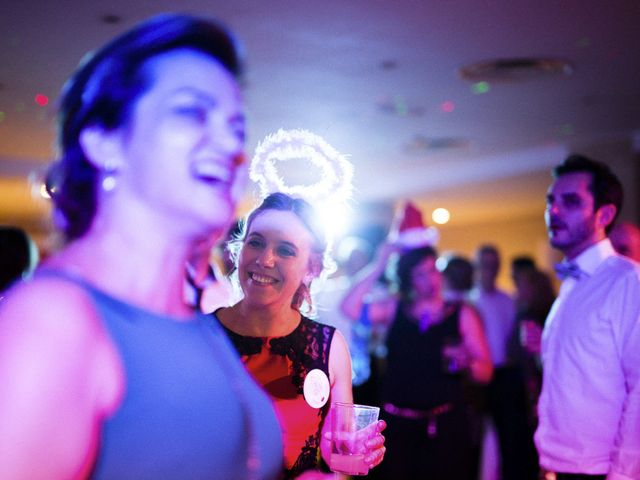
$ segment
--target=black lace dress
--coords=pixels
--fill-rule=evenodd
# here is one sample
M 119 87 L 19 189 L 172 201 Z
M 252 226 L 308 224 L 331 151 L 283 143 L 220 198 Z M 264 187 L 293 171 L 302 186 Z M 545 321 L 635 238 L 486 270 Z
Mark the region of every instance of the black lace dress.
M 321 408 L 314 408 L 307 403 L 303 394 L 303 388 L 306 377 L 310 371 L 317 369 L 329 378 L 328 362 L 329 358 L 329 350 L 335 329 L 302 316 L 300 324 L 291 334 L 283 337 L 247 337 L 226 329 L 232 342 L 240 354 L 244 364 L 273 400 L 282 427 L 285 456 L 285 471 L 283 475 L 285 479 L 293 478 L 306 470 L 318 468 L 320 461 L 319 447 L 322 427 L 330 405 L 329 398 L 324 399 L 325 403 Z

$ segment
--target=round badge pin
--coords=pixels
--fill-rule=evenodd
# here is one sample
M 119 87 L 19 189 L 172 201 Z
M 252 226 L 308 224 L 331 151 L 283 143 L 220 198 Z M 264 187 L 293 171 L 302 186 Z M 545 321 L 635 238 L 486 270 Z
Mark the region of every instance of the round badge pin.
M 303 394 L 306 401 L 311 408 L 321 408 L 326 404 L 329 398 L 330 388 L 329 380 L 326 374 L 320 369 L 312 369 L 306 376 L 303 387 Z

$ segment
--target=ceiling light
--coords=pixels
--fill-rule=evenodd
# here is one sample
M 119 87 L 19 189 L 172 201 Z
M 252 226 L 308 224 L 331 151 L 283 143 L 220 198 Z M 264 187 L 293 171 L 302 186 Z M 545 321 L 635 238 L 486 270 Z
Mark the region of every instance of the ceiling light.
M 447 209 L 443 208 L 436 208 L 432 213 L 432 219 L 435 223 L 440 224 L 447 224 L 450 219 L 450 213 Z

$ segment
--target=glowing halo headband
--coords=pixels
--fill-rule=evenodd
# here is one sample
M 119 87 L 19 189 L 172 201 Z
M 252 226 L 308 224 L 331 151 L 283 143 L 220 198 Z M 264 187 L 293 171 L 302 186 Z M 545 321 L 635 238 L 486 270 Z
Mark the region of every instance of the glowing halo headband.
M 286 130 L 280 129 L 275 133 L 267 136 L 257 147 L 251 165 L 249 174 L 251 179 L 259 184 L 261 197 L 264 198 L 271 193 L 280 192 L 293 196 L 299 197 L 319 205 L 325 202 L 337 203 L 344 202 L 351 196 L 353 172 L 353 166 L 346 158 L 319 136 L 303 129 Z M 315 184 L 287 186 L 276 168 L 276 162 L 281 161 L 304 159 L 309 161 L 321 170 L 321 177 Z

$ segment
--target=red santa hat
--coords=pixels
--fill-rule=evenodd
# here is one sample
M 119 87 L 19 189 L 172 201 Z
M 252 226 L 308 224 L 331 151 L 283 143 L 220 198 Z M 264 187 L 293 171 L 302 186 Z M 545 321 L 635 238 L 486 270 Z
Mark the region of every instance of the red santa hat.
M 411 249 L 420 248 L 426 246 L 435 246 L 439 239 L 439 231 L 434 227 L 427 227 L 420 211 L 413 203 L 407 202 L 398 213 L 396 220 L 397 227 L 391 230 L 395 230 L 394 239 L 394 243 L 404 249 Z

